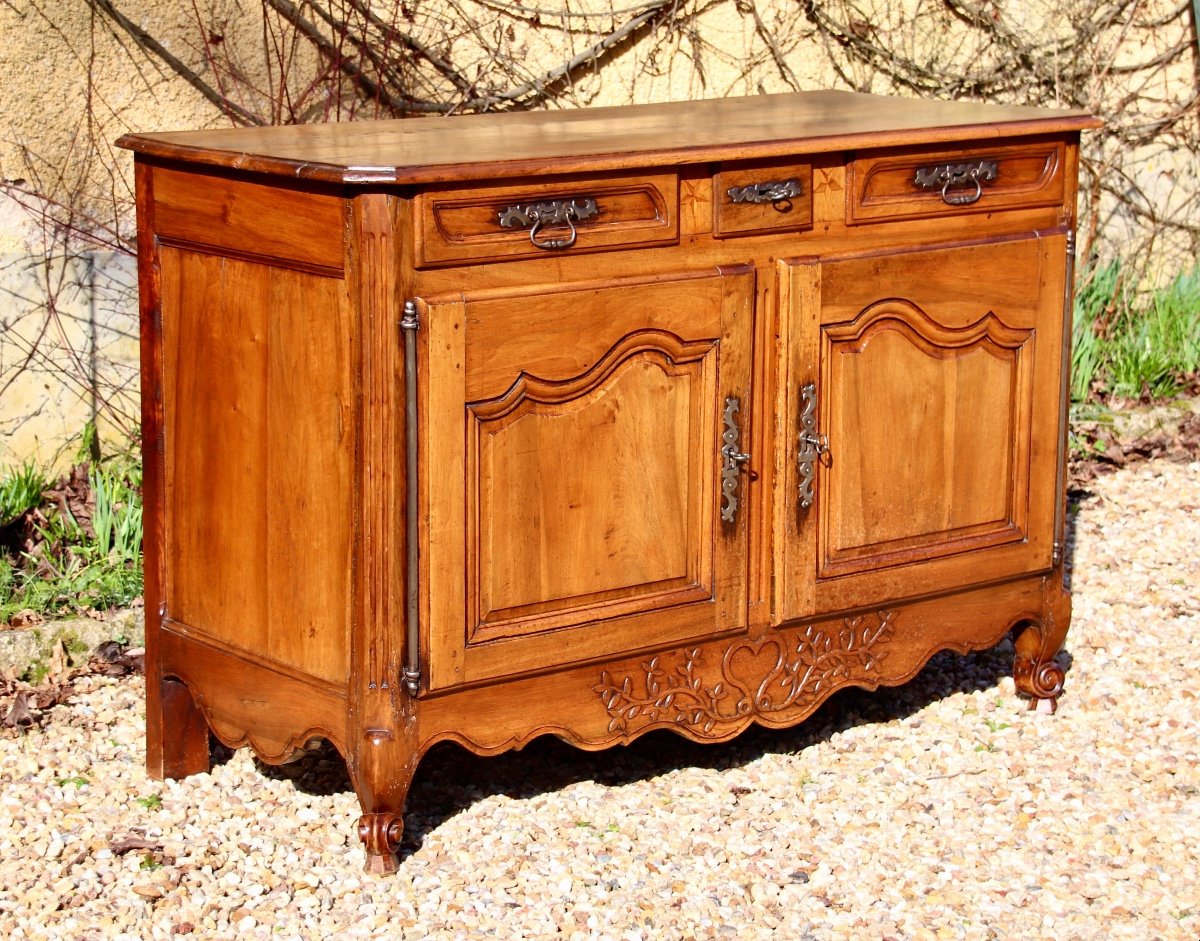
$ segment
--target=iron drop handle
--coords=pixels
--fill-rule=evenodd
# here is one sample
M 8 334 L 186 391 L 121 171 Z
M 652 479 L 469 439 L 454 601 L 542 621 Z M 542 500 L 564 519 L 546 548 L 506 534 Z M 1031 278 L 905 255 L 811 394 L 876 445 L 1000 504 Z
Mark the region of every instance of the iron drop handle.
M 724 417 L 725 429 L 722 436 L 721 459 L 721 495 L 722 499 L 721 516 L 722 523 L 735 524 L 739 505 L 738 488 L 742 465 L 749 461 L 750 454 L 739 450 L 740 432 L 737 422 L 737 414 L 740 408 L 740 398 L 728 396 L 725 400 Z
M 937 165 L 917 168 L 913 182 L 919 189 L 940 189 L 941 197 L 946 204 L 956 206 L 972 204 L 981 198 L 984 183 L 993 183 L 998 177 L 998 163 L 992 160 L 981 160 L 974 162 Z M 973 189 L 961 189 L 964 185 L 969 186 L 973 185 Z
M 510 205 L 498 213 L 498 224 L 504 228 L 529 227 L 529 239 L 535 247 L 545 250 L 559 250 L 570 248 L 577 239 L 576 223 L 598 215 L 599 209 L 595 200 L 590 198 L 555 200 Z M 569 226 L 569 235 L 565 238 L 539 240 L 538 234 L 547 225 Z
M 727 190 L 727 195 L 733 203 L 746 203 L 757 204 L 782 202 L 801 196 L 800 184 L 794 178 L 784 181 L 776 181 L 760 182 L 740 187 L 732 187 Z

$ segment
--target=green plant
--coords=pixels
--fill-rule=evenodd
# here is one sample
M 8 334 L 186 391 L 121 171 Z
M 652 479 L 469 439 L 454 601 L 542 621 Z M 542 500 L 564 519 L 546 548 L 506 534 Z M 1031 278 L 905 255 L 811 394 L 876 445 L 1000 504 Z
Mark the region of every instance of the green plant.
M 151 810 L 158 809 L 162 804 L 162 800 L 160 795 L 156 793 L 142 798 L 137 798 L 136 802 L 144 808 Z
M 1163 290 L 1156 293 L 1153 299 L 1153 318 L 1158 332 L 1176 370 L 1185 374 L 1193 374 L 1200 371 L 1200 265 L 1191 271 L 1179 275 Z
M 1111 262 L 1083 273 L 1076 294 L 1071 383 L 1071 399 L 1082 403 L 1098 393 L 1105 397 L 1162 399 L 1177 394 L 1186 379 L 1200 371 L 1200 266 L 1175 278 L 1171 283 L 1142 300 L 1135 296 L 1118 262 Z
M 0 616 L 13 594 L 13 585 L 17 578 L 17 572 L 7 558 L 0 556 Z
M 140 465 L 131 465 L 124 468 L 95 466 L 89 473 L 89 482 L 96 502 L 92 522 L 96 535 L 94 551 L 98 557 L 124 563 L 139 563 L 141 555 L 143 513 L 142 504 L 137 492 L 140 487 Z
M 89 467 L 85 476 L 79 468 L 66 480 L 49 489 L 43 476 L 30 464 L 5 477 L 2 490 L 28 499 L 13 497 L 11 506 L 30 501 L 41 509 L 31 533 L 34 545 L 30 552 L 16 552 L 11 545 L 0 553 L 0 622 L 8 621 L 18 612 L 27 609 L 42 615 L 71 612 L 86 608 L 105 609 L 129 603 L 142 592 L 142 533 L 141 466 L 134 458 L 126 455 Z M 88 516 L 74 517 L 81 505 L 90 505 Z M 91 501 L 80 503 L 88 495 Z
M 1113 395 L 1123 398 L 1137 398 L 1144 394 L 1152 398 L 1168 397 L 1178 391 L 1179 386 L 1172 369 L 1170 360 L 1162 349 L 1154 345 L 1148 337 L 1134 337 L 1129 338 L 1127 342 L 1114 348 L 1108 366 L 1110 380 L 1109 389 Z
M 1124 282 L 1118 262 L 1111 262 L 1105 265 L 1089 269 L 1083 273 L 1076 286 L 1072 346 L 1071 401 L 1081 402 L 1088 399 L 1099 377 L 1104 360 L 1104 335 L 1108 322 L 1119 305 Z
M 63 787 L 67 785 L 73 785 L 77 787 L 81 787 L 89 784 L 91 780 L 81 775 L 74 776 L 58 779 L 56 783 L 59 787 Z
M 38 505 L 47 486 L 47 481 L 43 472 L 32 460 L 28 460 L 21 466 L 8 470 L 0 480 L 0 527 L 6 526 L 15 520 L 24 513 Z

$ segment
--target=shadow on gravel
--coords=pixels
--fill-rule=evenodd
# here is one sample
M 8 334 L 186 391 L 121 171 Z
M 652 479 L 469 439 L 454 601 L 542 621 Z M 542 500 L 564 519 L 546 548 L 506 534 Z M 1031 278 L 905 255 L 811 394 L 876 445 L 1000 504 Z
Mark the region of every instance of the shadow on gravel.
M 1007 638 L 994 648 L 962 656 L 950 651 L 938 652 L 916 677 L 901 687 L 886 687 L 873 692 L 849 687 L 833 695 L 806 722 L 785 731 L 753 727 L 732 741 L 716 746 L 694 743 L 665 730 L 648 733 L 630 744 L 596 752 L 583 751 L 548 735 L 534 740 L 522 750 L 487 758 L 475 756 L 453 743 L 441 743 L 433 747 L 420 762 L 408 799 L 401 853 L 402 860 L 420 847 L 428 834 L 481 799 L 498 794 L 524 800 L 590 780 L 611 787 L 647 781 L 683 768 L 726 769 L 744 766 L 765 755 L 798 752 L 846 730 L 903 719 L 952 694 L 993 688 L 1012 671 L 1013 646 Z M 340 754 L 326 742 L 323 747 L 286 766 L 271 766 L 256 762 L 263 776 L 292 781 L 300 792 L 321 795 L 353 791 Z M 1069 673 L 1071 657 L 1065 650 L 1056 659 Z M 1025 704 L 1014 699 L 1008 708 L 1023 709 Z

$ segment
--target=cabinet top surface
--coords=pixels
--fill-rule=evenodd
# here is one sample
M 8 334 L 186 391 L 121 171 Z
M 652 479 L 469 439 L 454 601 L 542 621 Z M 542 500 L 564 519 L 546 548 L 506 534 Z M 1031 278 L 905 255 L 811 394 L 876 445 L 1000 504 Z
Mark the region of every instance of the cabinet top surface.
M 590 171 L 825 152 L 852 148 L 995 139 L 1025 134 L 1073 131 L 1100 126 L 1086 111 L 895 98 L 841 91 L 818 91 L 673 103 L 555 111 L 520 112 L 307 125 L 240 128 L 125 135 L 117 144 L 147 156 L 303 179 L 349 184 L 445 182 L 515 176 L 530 173 Z

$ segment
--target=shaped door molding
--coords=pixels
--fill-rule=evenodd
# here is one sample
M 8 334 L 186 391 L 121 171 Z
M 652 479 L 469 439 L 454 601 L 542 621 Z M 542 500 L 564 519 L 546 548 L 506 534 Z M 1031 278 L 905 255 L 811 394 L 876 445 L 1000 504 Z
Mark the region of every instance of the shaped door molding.
M 691 638 L 744 630 L 746 620 L 748 525 L 720 524 L 722 405 L 727 395 L 749 400 L 754 271 L 741 267 L 581 283 L 541 285 L 430 299 L 423 303 L 424 342 L 445 367 L 421 377 L 424 444 L 422 492 L 422 638 L 430 653 L 430 690 L 526 671 L 546 662 L 548 645 L 559 649 L 554 658 L 580 660 L 676 645 Z
M 780 380 L 776 407 L 788 427 L 789 444 L 774 463 L 773 623 L 781 624 L 869 605 L 879 598 L 917 598 L 966 584 L 984 584 L 1051 568 L 1057 437 L 1033 431 L 1060 424 L 1060 363 L 1066 252 L 1064 233 L 832 259 L 798 259 L 779 263 Z M 806 433 L 827 439 L 828 452 L 801 468 Z M 815 429 L 802 410 L 816 395 Z M 812 505 L 802 510 L 802 489 Z
M 940 324 L 912 302 L 889 297 L 868 307 L 852 322 L 821 327 L 822 386 L 840 391 L 825 403 L 823 426 L 844 458 L 827 467 L 825 485 L 833 496 L 821 503 L 818 578 L 828 578 L 1023 540 L 1026 534 L 1029 475 L 1028 439 L 1018 432 L 1030 426 L 1033 330 L 1008 327 L 990 310 L 970 325 L 957 328 Z M 919 483 L 955 473 L 963 465 L 971 480 L 948 482 L 958 498 L 928 505 L 914 489 Z M 879 400 L 878 384 L 886 376 L 901 376 L 925 394 L 906 398 L 908 407 L 893 408 Z M 880 441 L 895 454 L 895 464 L 887 471 L 879 469 Z M 911 508 L 907 513 L 893 512 L 902 496 Z M 854 460 L 853 453 L 877 458 L 866 466 Z
M 704 500 L 713 488 L 716 460 L 706 460 L 718 361 L 716 340 L 686 342 L 666 331 L 639 331 L 620 340 L 595 366 L 577 378 L 550 382 L 524 372 L 503 397 L 469 405 L 467 468 L 468 492 L 468 644 L 527 634 L 712 598 L 714 592 L 712 540 L 702 537 L 711 511 Z M 580 569 L 575 558 L 591 543 L 617 531 L 626 535 L 606 553 L 607 562 Z M 551 584 L 526 558 L 534 545 L 547 558 L 561 562 Z M 548 474 L 543 444 L 550 443 L 557 473 Z M 556 526 L 546 516 L 555 505 L 568 511 Z M 640 417 L 630 413 L 653 399 L 655 410 Z M 562 455 L 589 455 L 595 459 L 561 462 Z

